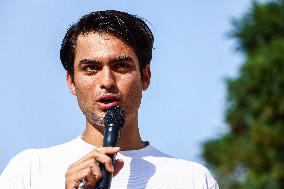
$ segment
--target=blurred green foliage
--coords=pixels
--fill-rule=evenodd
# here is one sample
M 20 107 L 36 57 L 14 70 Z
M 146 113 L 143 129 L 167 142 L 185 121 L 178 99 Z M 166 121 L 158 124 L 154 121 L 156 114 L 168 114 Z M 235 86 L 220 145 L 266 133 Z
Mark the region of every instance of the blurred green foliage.
M 284 189 L 284 0 L 261 3 L 254 1 L 248 12 L 241 18 L 233 21 L 234 30 L 230 33 L 233 38 L 237 39 L 238 45 L 238 50 L 242 52 L 245 57 L 245 61 L 240 70 L 238 76 L 227 80 L 227 88 L 226 121 L 229 128 L 227 132 L 215 139 L 207 141 L 203 147 L 203 156 L 216 175 L 220 188 L 225 189 Z

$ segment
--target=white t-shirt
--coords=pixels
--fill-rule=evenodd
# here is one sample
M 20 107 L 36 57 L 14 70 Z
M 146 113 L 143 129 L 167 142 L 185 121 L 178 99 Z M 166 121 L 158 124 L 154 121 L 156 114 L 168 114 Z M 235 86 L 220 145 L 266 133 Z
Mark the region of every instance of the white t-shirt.
M 157 150 L 150 145 L 140 150 L 122 151 L 117 154 L 117 158 L 124 160 L 124 166 L 116 176 L 112 180 L 111 188 L 114 189 L 197 189 L 218 189 L 217 183 L 206 168 L 199 164 L 192 162 L 174 158 Z M 85 142 L 79 137 L 69 142 L 48 148 L 40 149 L 34 149 L 26 150 L 20 153 L 13 158 L 5 169 L 0 177 L 0 189 L 64 189 L 65 185 L 65 173 L 69 166 L 76 161 L 95 148 L 95 147 Z

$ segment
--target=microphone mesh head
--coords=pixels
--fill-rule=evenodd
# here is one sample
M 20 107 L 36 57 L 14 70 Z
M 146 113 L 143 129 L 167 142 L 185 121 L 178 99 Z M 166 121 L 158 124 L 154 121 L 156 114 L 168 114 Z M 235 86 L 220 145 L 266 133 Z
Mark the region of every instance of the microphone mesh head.
M 125 121 L 125 113 L 123 109 L 119 106 L 115 106 L 110 108 L 109 108 L 106 113 L 104 119 L 105 126 L 106 125 L 110 125 L 110 124 L 119 126 L 121 129 L 124 125 Z

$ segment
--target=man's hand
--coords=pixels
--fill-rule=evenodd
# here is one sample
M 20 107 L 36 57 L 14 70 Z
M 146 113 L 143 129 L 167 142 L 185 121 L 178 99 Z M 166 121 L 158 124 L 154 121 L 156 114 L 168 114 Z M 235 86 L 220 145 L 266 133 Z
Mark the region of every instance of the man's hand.
M 102 175 L 101 171 L 98 164 L 100 163 L 104 164 L 107 171 L 114 174 L 115 175 L 120 171 L 124 164 L 122 160 L 116 160 L 115 166 L 113 168 L 111 158 L 106 155 L 107 154 L 115 154 L 120 151 L 120 147 L 99 147 L 89 153 L 74 163 L 74 164 L 70 165 L 65 175 L 65 189 L 77 189 L 79 186 L 80 182 L 84 179 L 86 180 L 86 188 L 93 188 L 100 179 L 101 179 Z

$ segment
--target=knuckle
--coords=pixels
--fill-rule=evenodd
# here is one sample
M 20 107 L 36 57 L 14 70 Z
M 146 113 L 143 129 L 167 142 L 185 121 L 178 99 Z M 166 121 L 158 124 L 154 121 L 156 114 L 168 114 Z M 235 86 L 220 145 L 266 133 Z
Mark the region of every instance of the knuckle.
M 94 150 L 100 153 L 105 153 L 111 150 L 113 148 L 111 147 L 98 147 Z
M 95 158 L 93 158 L 90 160 L 90 164 L 93 165 L 97 164 L 97 162 Z
M 97 147 L 92 151 L 95 152 L 99 152 L 101 148 L 102 147 Z
M 113 163 L 112 162 L 111 158 L 107 157 L 105 161 L 105 163 L 109 164 Z
M 90 166 L 89 169 L 88 167 L 86 171 L 88 176 L 90 174 L 92 173 L 92 168 Z

